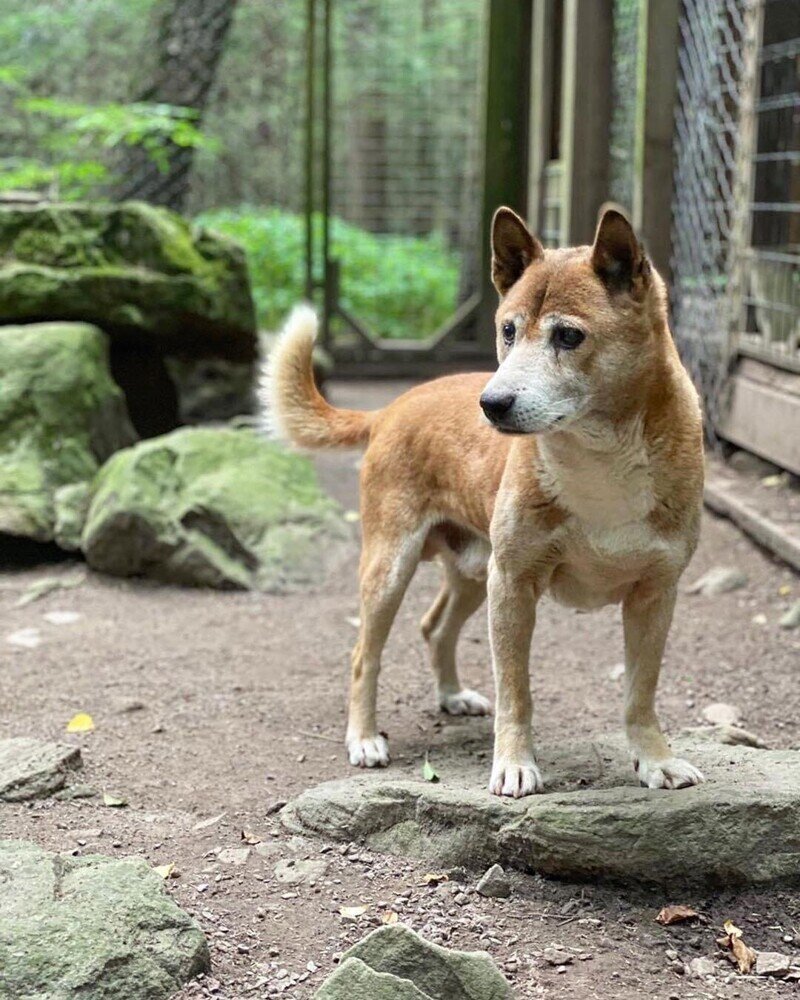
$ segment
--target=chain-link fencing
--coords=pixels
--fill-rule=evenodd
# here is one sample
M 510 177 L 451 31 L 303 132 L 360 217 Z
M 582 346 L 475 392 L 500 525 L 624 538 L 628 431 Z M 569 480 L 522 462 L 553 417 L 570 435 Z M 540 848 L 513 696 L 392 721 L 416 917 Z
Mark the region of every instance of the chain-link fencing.
M 800 6 L 792 0 L 684 0 L 681 14 L 673 226 L 672 305 L 675 334 L 683 357 L 701 393 L 712 434 L 724 410 L 730 365 L 739 353 L 752 353 L 780 366 L 800 371 L 800 80 Z

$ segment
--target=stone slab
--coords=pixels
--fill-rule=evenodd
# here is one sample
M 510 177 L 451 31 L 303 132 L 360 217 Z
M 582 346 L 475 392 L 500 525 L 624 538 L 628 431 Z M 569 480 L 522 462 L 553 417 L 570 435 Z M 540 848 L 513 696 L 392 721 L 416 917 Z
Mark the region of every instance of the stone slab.
M 481 869 L 493 864 L 573 879 L 603 879 L 665 884 L 757 884 L 800 877 L 800 752 L 723 745 L 695 733 L 674 739 L 673 750 L 699 766 L 708 780 L 701 786 L 673 791 L 638 788 L 622 737 L 540 748 L 539 761 L 545 777 L 546 793 L 518 800 L 497 798 L 487 792 L 488 760 L 477 761 L 467 736 L 448 759 L 444 751 L 436 756 L 438 784 L 384 770 L 363 772 L 307 790 L 283 809 L 282 820 L 291 831 L 365 843 L 378 851 L 424 858 L 441 865 Z
M 0 741 L 0 801 L 12 802 L 44 797 L 52 794 L 63 788 L 69 772 L 82 766 L 81 753 L 79 747 L 57 743 L 51 743 L 29 738 L 14 738 Z

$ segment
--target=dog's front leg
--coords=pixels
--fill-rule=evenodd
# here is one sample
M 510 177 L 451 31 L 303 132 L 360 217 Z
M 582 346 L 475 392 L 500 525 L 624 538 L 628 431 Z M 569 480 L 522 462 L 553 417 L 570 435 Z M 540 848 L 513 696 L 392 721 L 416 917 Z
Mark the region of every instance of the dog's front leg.
M 543 789 L 542 778 L 534 758 L 531 728 L 531 698 L 529 682 L 529 658 L 532 635 L 535 623 L 536 591 L 529 577 L 523 578 L 497 563 L 494 557 L 490 560 L 488 586 L 490 635 L 496 690 L 496 710 L 494 760 L 489 788 L 493 794 L 520 797 Z
M 665 586 L 652 583 L 641 583 L 633 588 L 623 603 L 626 673 L 625 725 L 627 738 L 634 758 L 634 766 L 641 783 L 648 788 L 680 788 L 700 783 L 704 777 L 695 767 L 683 759 L 674 757 L 660 727 L 655 710 L 655 696 L 665 644 L 672 619 L 676 597 L 675 584 Z

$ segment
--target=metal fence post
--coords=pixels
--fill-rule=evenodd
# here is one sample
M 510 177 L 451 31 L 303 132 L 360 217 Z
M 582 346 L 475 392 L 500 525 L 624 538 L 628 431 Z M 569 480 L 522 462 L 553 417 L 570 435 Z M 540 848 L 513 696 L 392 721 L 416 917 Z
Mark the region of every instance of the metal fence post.
M 599 208 L 608 197 L 609 177 L 609 129 L 611 114 L 613 0 L 564 0 L 564 51 L 562 109 L 563 210 L 561 222 L 561 245 L 570 245 L 588 243 L 593 237 Z

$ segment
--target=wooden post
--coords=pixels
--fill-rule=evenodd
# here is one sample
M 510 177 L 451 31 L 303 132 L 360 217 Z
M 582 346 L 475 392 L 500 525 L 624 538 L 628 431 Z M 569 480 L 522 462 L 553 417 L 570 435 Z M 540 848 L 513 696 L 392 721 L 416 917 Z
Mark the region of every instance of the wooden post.
M 659 272 L 668 282 L 671 251 L 671 218 L 673 183 L 673 147 L 678 64 L 678 28 L 680 0 L 639 0 L 639 26 L 637 62 L 636 126 L 633 187 L 633 222 Z
M 485 148 L 482 216 L 481 277 L 481 305 L 477 312 L 477 341 L 492 350 L 495 340 L 494 317 L 498 297 L 490 281 L 490 226 L 493 213 L 499 205 L 506 204 L 524 216 L 526 209 L 528 178 L 527 171 L 528 145 L 527 141 L 531 30 L 531 0 L 488 0 L 488 16 L 485 89 Z
M 529 224 L 535 233 L 540 234 L 545 223 L 543 206 L 545 166 L 553 154 L 550 144 L 553 92 L 553 73 L 555 61 L 561 59 L 561 52 L 555 52 L 553 43 L 555 32 L 555 0 L 533 0 L 530 90 L 529 180 L 527 204 Z
M 608 197 L 609 179 L 609 134 L 611 107 L 613 0 L 564 0 L 564 35 L 562 113 L 562 158 L 564 165 L 561 245 L 585 244 L 593 238 L 599 208 Z

